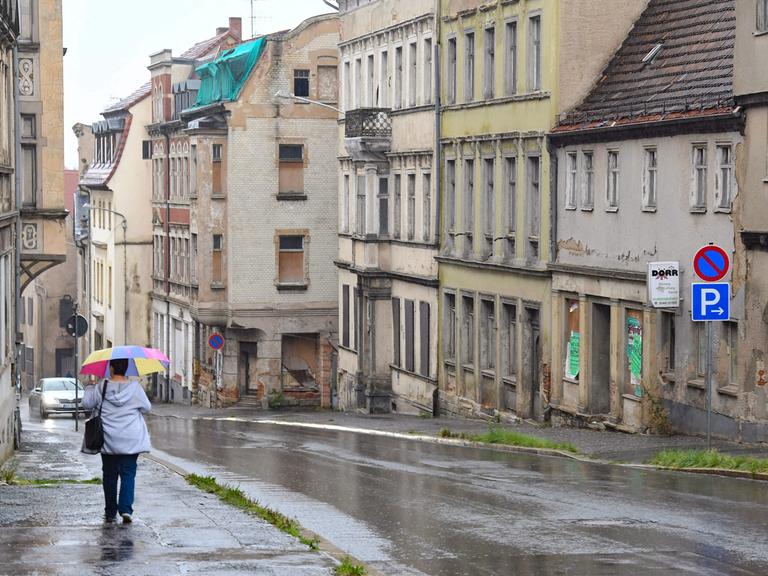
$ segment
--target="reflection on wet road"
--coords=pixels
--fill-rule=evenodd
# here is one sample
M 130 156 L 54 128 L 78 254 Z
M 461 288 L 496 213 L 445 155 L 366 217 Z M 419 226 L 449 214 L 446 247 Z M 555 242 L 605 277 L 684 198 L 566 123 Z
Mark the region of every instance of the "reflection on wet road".
M 189 469 L 214 475 L 221 481 L 239 484 L 250 496 L 299 520 L 304 525 L 388 575 L 470 576 L 512 574 L 519 576 L 560 575 L 662 575 L 731 576 L 768 574 L 768 488 L 759 482 L 586 464 L 566 459 L 497 452 L 341 432 L 232 421 L 149 418 L 153 445 Z

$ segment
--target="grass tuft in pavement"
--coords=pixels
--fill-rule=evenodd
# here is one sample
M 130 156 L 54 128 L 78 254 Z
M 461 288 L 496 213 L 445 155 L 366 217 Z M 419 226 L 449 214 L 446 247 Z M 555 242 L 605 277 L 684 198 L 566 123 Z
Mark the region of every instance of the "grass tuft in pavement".
M 341 564 L 334 568 L 334 576 L 365 576 L 366 574 L 364 567 L 362 565 L 354 564 L 352 560 L 349 556 L 345 556 L 342 560 Z
M 721 453 L 714 450 L 709 451 L 703 450 L 665 450 L 658 453 L 649 463 L 656 466 L 671 468 L 715 468 L 748 472 L 753 473 L 768 473 L 768 459 L 745 456 L 733 456 Z
M 91 484 L 102 485 L 102 478 L 96 477 L 87 480 L 71 479 L 32 479 L 22 478 L 17 475 L 17 469 L 15 465 L 0 466 L 0 482 L 7 485 L 24 486 L 30 485 L 35 486 L 51 486 L 65 484 Z
M 570 443 L 557 443 L 549 440 L 526 435 L 505 428 L 497 427 L 491 427 L 487 432 L 480 434 L 458 433 L 446 428 L 441 429 L 439 433 L 439 437 L 463 439 L 475 442 L 537 448 L 553 449 L 567 451 L 573 453 L 578 453 L 578 449 Z
M 319 546 L 318 539 L 308 538 L 302 535 L 301 527 L 297 521 L 248 498 L 239 488 L 228 485 L 220 485 L 213 476 L 200 476 L 193 473 L 185 477 L 188 483 L 208 493 L 216 495 L 221 501 L 261 518 L 286 533 L 296 538 L 313 550 L 317 550 Z

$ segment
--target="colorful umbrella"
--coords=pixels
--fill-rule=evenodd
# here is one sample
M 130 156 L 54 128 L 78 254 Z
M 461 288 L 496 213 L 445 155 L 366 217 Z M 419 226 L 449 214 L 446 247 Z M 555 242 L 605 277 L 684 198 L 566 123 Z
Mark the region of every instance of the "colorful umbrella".
M 100 378 L 109 378 L 109 361 L 116 359 L 125 359 L 129 360 L 126 376 L 139 376 L 164 371 L 169 364 L 169 359 L 159 350 L 151 348 L 136 346 L 118 346 L 92 352 L 84 361 L 80 371 L 81 374 L 94 375 Z

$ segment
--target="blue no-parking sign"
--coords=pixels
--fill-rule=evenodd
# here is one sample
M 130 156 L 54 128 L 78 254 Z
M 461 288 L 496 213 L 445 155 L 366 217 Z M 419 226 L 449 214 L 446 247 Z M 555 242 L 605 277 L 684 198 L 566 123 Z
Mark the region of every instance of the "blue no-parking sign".
M 706 283 L 694 283 L 691 285 L 692 291 L 692 321 L 727 321 L 730 317 L 730 283 L 726 282 L 710 282 Z

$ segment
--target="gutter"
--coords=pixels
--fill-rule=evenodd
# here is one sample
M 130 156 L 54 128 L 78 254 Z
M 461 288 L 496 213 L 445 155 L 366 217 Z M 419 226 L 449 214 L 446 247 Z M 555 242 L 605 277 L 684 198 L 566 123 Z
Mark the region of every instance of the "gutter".
M 433 170 L 436 193 L 435 224 L 435 234 L 438 252 L 439 253 L 441 246 L 442 206 L 441 197 L 442 156 L 441 151 L 441 82 L 440 45 L 441 21 L 440 16 L 441 0 L 435 0 L 435 9 L 433 41 L 434 87 L 435 117 L 434 140 L 434 152 L 435 164 Z

